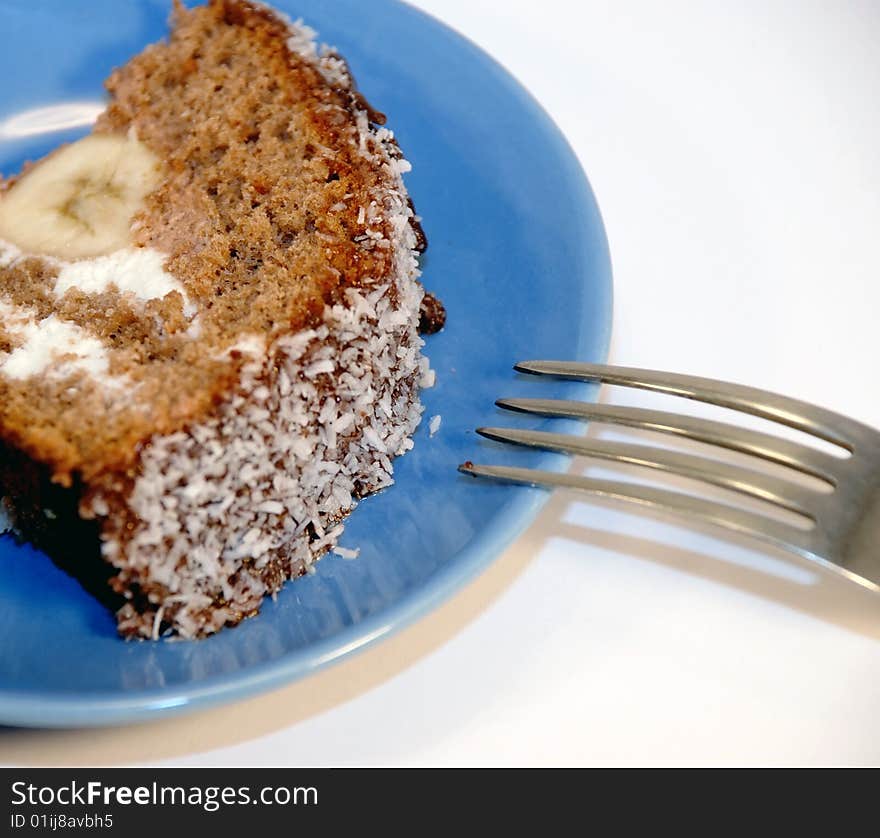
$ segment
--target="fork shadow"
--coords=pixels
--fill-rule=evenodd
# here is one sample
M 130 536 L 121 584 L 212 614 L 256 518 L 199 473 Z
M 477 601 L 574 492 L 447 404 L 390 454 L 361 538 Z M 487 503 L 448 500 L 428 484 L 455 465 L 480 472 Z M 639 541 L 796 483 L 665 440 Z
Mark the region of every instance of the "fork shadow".
M 771 601 L 821 621 L 873 639 L 880 639 L 880 596 L 822 568 L 814 569 L 813 581 L 806 583 L 714 557 L 708 553 L 688 549 L 625 533 L 566 522 L 566 517 L 574 503 L 570 495 L 555 493 L 526 533 L 474 582 L 423 620 L 375 647 L 290 686 L 228 706 L 122 728 L 59 731 L 0 729 L 0 762 L 15 765 L 109 765 L 172 759 L 235 745 L 288 728 L 347 703 L 395 678 L 451 641 L 486 611 L 512 586 L 551 539 L 563 539 L 589 563 L 591 552 L 600 549 L 668 568 Z M 747 540 L 706 528 L 708 533 L 729 543 L 751 546 Z M 801 560 L 768 548 L 767 555 L 802 565 Z M 425 735 L 441 740 L 446 734 L 442 722 Z
M 775 603 L 791 610 L 871 639 L 880 640 L 880 593 L 862 586 L 831 569 L 827 569 L 782 550 L 765 545 L 760 546 L 761 553 L 781 566 L 805 572 L 785 576 L 720 558 L 711 554 L 613 530 L 607 530 L 565 522 L 563 516 L 570 503 L 564 503 L 554 526 L 555 537 L 584 546 L 586 561 L 590 549 L 600 549 L 657 565 L 734 590 Z M 689 521 L 686 529 L 706 534 L 718 543 L 755 551 L 755 542 L 747 537 Z M 677 522 L 671 516 L 647 513 L 657 520 L 669 523 Z M 590 500 L 591 505 L 620 509 L 620 505 Z

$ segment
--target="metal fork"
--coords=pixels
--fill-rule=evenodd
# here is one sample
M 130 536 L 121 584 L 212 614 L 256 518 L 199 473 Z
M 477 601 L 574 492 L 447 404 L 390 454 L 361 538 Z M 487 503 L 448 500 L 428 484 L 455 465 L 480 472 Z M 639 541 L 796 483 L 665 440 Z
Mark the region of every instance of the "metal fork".
M 727 423 L 650 409 L 537 398 L 497 400 L 498 407 L 541 416 L 575 418 L 660 432 L 712 444 L 776 463 L 825 481 L 832 489 L 826 494 L 786 479 L 728 463 L 651 446 L 582 438 L 558 433 L 489 427 L 479 428 L 478 433 L 493 440 L 656 469 L 740 492 L 802 516 L 804 528 L 733 506 L 651 486 L 522 468 L 463 464 L 458 469 L 465 474 L 532 486 L 564 487 L 692 517 L 769 542 L 807 558 L 827 564 L 874 589 L 880 591 L 880 431 L 839 414 L 808 403 L 747 386 L 679 374 L 595 364 L 551 361 L 532 361 L 515 364 L 516 371 L 559 378 L 597 381 L 669 394 L 732 409 L 774 421 L 839 446 L 849 456 L 837 457 L 806 445 Z

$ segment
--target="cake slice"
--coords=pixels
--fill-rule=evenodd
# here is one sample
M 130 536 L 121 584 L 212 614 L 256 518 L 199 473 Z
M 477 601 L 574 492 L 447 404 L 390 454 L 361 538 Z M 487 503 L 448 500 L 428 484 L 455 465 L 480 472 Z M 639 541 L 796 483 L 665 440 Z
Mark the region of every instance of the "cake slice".
M 116 595 L 122 635 L 203 637 L 257 612 L 263 600 L 335 544 L 357 499 L 392 483 L 392 458 L 409 450 L 421 415 L 419 388 L 433 383 L 418 331 L 421 310 L 428 330 L 442 325 L 442 308 L 424 303 L 416 256 L 426 243 L 401 177 L 409 168 L 382 116 L 367 105 L 339 54 L 317 50 L 310 30 L 253 1 L 214 0 L 190 11 L 175 3 L 169 40 L 148 47 L 106 81 L 111 100 L 90 136 L 49 155 L 0 187 L 0 521 L 84 576 L 102 567 Z

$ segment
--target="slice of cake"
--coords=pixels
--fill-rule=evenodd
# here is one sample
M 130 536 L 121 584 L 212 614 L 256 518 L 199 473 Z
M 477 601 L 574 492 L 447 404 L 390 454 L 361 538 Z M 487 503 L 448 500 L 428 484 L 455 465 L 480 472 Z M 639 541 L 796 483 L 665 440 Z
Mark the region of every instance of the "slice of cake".
M 110 102 L 89 137 L 56 151 L 0 187 L 0 520 L 83 576 L 100 566 L 120 600 L 118 624 L 123 635 L 203 637 L 256 612 L 265 596 L 304 571 L 337 540 L 357 499 L 392 483 L 392 459 L 413 447 L 410 437 L 420 420 L 419 388 L 433 383 L 418 331 L 420 315 L 429 331 L 442 324 L 442 312 L 431 299 L 424 307 L 416 256 L 426 243 L 401 178 L 409 168 L 383 118 L 361 97 L 341 56 L 316 49 L 311 31 L 252 1 L 213 0 L 190 11 L 176 4 L 169 40 L 149 47 L 108 78 Z

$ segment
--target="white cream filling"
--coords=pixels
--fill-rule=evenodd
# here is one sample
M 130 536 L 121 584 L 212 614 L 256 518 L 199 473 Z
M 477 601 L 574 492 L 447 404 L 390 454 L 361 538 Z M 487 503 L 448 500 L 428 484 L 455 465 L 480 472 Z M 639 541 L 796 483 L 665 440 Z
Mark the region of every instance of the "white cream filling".
M 10 353 L 0 352 L 0 373 L 11 379 L 23 380 L 47 372 L 54 377 L 65 378 L 79 372 L 84 372 L 108 385 L 118 385 L 126 380 L 109 375 L 109 351 L 102 341 L 77 325 L 61 320 L 54 315 L 38 320 L 35 311 L 27 307 L 14 306 L 0 299 L 0 326 L 17 344 Z M 142 303 L 161 298 L 174 291 L 180 293 L 184 303 L 183 315 L 192 321 L 187 334 L 196 338 L 199 328 L 196 307 L 190 302 L 181 283 L 163 267 L 168 256 L 155 249 L 128 247 L 105 256 L 75 261 L 65 261 L 45 256 L 40 257 L 59 269 L 53 292 L 60 298 L 69 290 L 74 289 L 93 296 L 114 289 Z M 0 239 L 0 269 L 8 267 L 27 255 L 10 242 Z
M 190 302 L 183 286 L 177 278 L 163 268 L 168 256 L 155 248 L 127 247 L 107 255 L 74 261 L 66 261 L 43 255 L 37 256 L 59 269 L 54 289 L 55 294 L 60 298 L 73 287 L 84 293 L 98 295 L 114 288 L 123 294 L 130 293 L 140 302 L 163 298 L 172 291 L 180 292 L 184 302 L 184 315 L 191 320 L 196 314 L 196 307 Z M 8 267 L 20 259 L 31 254 L 26 254 L 10 242 L 0 239 L 0 269 Z
M 22 380 L 49 371 L 57 377 L 64 378 L 81 371 L 97 378 L 113 379 L 109 374 L 109 358 L 105 347 L 101 341 L 74 324 L 59 320 L 54 314 L 38 321 L 32 309 L 12 306 L 0 299 L 0 314 L 5 332 L 20 344 L 7 353 L 0 353 L 0 373 L 12 379 Z
M 13 306 L 0 299 L 0 326 L 18 345 L 9 353 L 0 352 L 0 373 L 12 379 L 24 380 L 48 371 L 54 377 L 64 378 L 83 371 L 107 384 L 119 384 L 123 381 L 109 375 L 109 359 L 107 347 L 96 337 L 77 325 L 61 320 L 53 314 L 39 321 L 31 308 Z M 162 298 L 174 291 L 180 293 L 184 302 L 184 315 L 192 321 L 188 334 L 195 338 L 199 327 L 195 306 L 190 302 L 181 283 L 163 267 L 168 256 L 155 249 L 128 247 L 105 256 L 69 262 L 45 256 L 41 257 L 59 269 L 53 292 L 59 298 L 73 288 L 90 295 L 98 295 L 112 289 L 131 296 L 141 303 Z M 11 243 L 0 239 L 0 269 L 8 267 L 26 255 Z
M 145 301 L 164 298 L 168 294 L 176 290 L 187 301 L 186 293 L 181 283 L 171 274 L 164 270 L 166 255 L 152 248 L 130 248 L 122 249 L 108 255 L 70 262 L 60 262 L 60 269 L 54 289 L 56 295 L 63 296 L 68 290 L 75 288 L 87 294 L 101 294 L 115 287 L 120 293 L 132 293 L 138 300 Z

